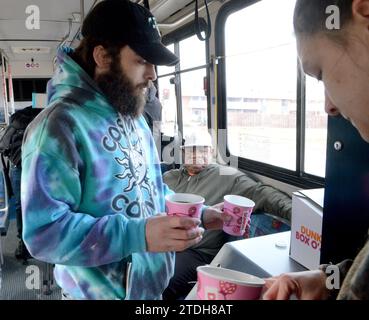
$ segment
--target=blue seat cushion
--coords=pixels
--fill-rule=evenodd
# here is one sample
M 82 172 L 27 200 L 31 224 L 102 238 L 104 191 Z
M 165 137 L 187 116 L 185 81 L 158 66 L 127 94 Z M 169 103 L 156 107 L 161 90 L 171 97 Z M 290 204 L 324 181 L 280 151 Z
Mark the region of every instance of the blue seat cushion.
M 263 212 L 256 212 L 251 215 L 250 229 L 249 232 L 249 237 L 256 237 L 290 230 L 290 226 L 289 222 L 283 219 L 271 214 Z

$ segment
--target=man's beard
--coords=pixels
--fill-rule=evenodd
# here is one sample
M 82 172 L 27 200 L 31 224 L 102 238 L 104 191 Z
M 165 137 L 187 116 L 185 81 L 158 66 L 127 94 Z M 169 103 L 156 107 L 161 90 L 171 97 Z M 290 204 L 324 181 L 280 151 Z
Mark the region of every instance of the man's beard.
M 96 76 L 95 81 L 110 103 L 120 114 L 136 117 L 140 116 L 142 114 L 146 101 L 144 92 L 144 88 L 148 87 L 149 83 L 147 82 L 134 86 L 121 67 L 119 59 L 113 59 L 109 71 L 105 73 Z

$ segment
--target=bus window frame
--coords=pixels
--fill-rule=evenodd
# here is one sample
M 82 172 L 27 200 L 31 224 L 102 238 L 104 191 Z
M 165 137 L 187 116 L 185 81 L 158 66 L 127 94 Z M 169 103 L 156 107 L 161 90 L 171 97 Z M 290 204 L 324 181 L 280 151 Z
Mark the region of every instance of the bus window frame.
M 323 188 L 325 183 L 325 178 L 303 172 L 305 155 L 305 94 L 305 77 L 298 63 L 297 64 L 298 72 L 297 70 L 296 89 L 297 89 L 296 104 L 296 171 L 248 159 L 242 157 L 238 157 L 238 165 L 239 169 L 249 171 L 302 188 Z M 235 0 L 226 3 L 220 9 L 217 15 L 215 25 L 215 51 L 216 57 L 224 57 L 226 52 L 225 45 L 225 28 L 226 22 L 229 16 L 234 13 L 261 1 L 262 0 Z M 226 63 L 225 59 L 218 59 L 217 87 L 218 111 L 218 129 L 227 131 L 227 102 L 226 79 Z M 226 157 L 236 157 L 230 153 L 228 146 L 228 137 L 226 137 Z
M 209 40 L 205 40 L 205 52 L 206 64 L 181 70 L 180 67 L 180 61 L 176 64 L 174 72 L 162 75 L 158 75 L 156 82 L 161 78 L 165 77 L 172 76 L 176 78 L 175 82 L 175 86 L 177 110 L 177 125 L 182 137 L 183 137 L 183 122 L 182 103 L 181 80 L 181 74 L 193 71 L 202 69 L 206 69 L 207 85 L 206 91 L 207 91 L 206 99 L 207 105 L 207 126 L 209 131 L 211 128 L 211 114 L 210 105 L 211 101 L 210 90 L 210 70 L 211 66 L 210 61 L 210 45 Z M 163 36 L 162 43 L 166 46 L 174 44 L 174 53 L 180 57 L 180 48 L 179 43 L 184 40 L 193 36 L 196 35 L 195 22 L 191 21 L 183 26 Z M 200 28 L 206 30 L 207 25 L 205 20 L 202 17 L 200 20 Z

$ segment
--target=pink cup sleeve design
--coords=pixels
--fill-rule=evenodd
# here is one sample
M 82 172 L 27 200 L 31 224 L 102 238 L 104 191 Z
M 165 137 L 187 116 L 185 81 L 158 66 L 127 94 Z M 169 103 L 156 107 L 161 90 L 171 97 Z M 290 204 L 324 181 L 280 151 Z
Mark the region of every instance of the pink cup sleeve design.
M 207 300 L 216 300 L 217 297 L 215 293 L 209 292 L 207 294 Z
M 233 230 L 234 233 L 240 233 L 241 228 L 239 227 L 241 226 L 235 225 L 232 230 Z
M 237 215 L 241 212 L 240 208 L 236 207 L 233 209 L 233 213 Z
M 241 229 L 244 229 L 246 222 L 246 218 L 245 220 L 242 216 L 237 218 L 237 221 L 232 215 L 232 219 L 231 220 L 226 222 L 225 225 L 231 227 L 233 227 L 233 231 L 236 232 L 240 232 Z
M 191 207 L 189 210 L 189 214 L 190 216 L 194 216 L 196 214 L 197 210 L 197 208 L 195 207 Z
M 237 288 L 237 285 L 235 284 L 224 281 L 219 281 L 219 293 L 223 295 L 224 296 L 224 300 L 227 300 L 227 295 L 230 295 L 236 292 Z

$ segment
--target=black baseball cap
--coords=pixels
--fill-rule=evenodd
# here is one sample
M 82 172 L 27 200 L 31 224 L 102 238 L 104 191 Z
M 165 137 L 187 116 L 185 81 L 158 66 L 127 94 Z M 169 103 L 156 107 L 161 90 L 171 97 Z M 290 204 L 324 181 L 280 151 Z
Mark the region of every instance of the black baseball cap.
M 175 55 L 162 44 L 161 37 L 155 18 L 150 11 L 140 5 L 127 0 L 104 0 L 95 6 L 86 17 L 83 23 L 81 32 L 83 37 L 92 37 L 98 40 L 109 41 L 113 43 L 125 43 L 139 55 L 148 62 L 155 65 L 175 65 L 180 59 Z

